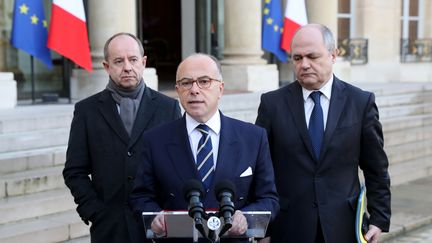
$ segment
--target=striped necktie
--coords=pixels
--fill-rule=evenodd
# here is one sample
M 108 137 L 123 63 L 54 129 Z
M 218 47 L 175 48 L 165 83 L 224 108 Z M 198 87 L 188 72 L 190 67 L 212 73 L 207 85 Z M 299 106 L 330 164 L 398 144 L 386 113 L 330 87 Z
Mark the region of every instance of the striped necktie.
M 202 182 L 207 191 L 211 185 L 215 169 L 213 155 L 211 138 L 209 132 L 209 128 L 206 124 L 201 124 L 197 126 L 198 131 L 200 131 L 202 135 L 201 139 L 199 141 L 197 151 L 197 169 L 200 176 Z
M 316 158 L 318 160 L 320 155 L 321 147 L 323 138 L 324 130 L 323 111 L 320 102 L 321 91 L 315 91 L 310 94 L 310 96 L 313 100 L 315 105 L 314 106 L 310 117 L 309 124 L 309 133 Z

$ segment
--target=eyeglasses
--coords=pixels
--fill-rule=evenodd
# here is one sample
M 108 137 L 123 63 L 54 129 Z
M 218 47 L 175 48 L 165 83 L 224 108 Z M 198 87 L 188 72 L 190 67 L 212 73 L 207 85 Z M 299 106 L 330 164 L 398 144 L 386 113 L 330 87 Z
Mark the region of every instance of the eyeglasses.
M 201 89 L 206 89 L 210 87 L 212 82 L 213 81 L 222 82 L 219 80 L 207 77 L 200 77 L 196 79 L 195 80 L 190 78 L 184 78 L 180 80 L 176 81 L 177 85 L 183 89 L 187 89 L 187 90 L 192 88 L 194 82 L 196 82 L 198 87 Z

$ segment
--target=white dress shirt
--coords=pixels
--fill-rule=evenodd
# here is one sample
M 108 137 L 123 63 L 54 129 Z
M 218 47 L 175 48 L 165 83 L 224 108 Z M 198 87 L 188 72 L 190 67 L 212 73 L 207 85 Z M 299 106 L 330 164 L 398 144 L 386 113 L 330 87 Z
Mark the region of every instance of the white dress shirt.
M 214 164 L 216 167 L 216 160 L 217 162 L 220 134 L 221 125 L 220 114 L 218 110 L 205 124 L 210 128 L 209 133 L 211 138 L 213 154 Z M 200 123 L 195 120 L 189 115 L 186 113 L 185 117 L 186 119 L 186 125 L 190 146 L 196 163 L 198 143 L 202 136 L 201 132 L 196 129 L 196 128 Z
M 320 97 L 320 101 L 323 112 L 324 128 L 325 131 L 327 121 L 329 106 L 331 95 L 332 86 L 333 80 L 333 75 L 332 75 L 329 81 L 322 87 L 319 90 L 322 93 Z M 303 98 L 304 100 L 304 105 L 305 115 L 307 127 L 309 127 L 309 122 L 310 118 L 314 105 L 315 105 L 313 100 L 310 96 L 311 93 L 318 90 L 309 90 L 308 90 L 302 87 Z

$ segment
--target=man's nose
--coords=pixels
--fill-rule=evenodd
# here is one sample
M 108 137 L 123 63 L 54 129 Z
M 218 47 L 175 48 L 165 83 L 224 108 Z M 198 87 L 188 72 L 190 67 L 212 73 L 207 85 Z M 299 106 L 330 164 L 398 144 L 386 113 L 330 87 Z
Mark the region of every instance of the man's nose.
M 310 66 L 310 60 L 307 58 L 302 58 L 301 61 L 301 67 L 305 69 L 308 69 Z
M 128 72 L 132 70 L 132 65 L 129 61 L 129 60 L 126 59 L 124 63 L 124 68 L 123 66 L 124 71 Z
M 197 83 L 198 82 L 193 82 L 192 85 L 191 89 L 190 87 L 190 92 L 193 93 L 199 93 L 200 89 L 200 88 Z

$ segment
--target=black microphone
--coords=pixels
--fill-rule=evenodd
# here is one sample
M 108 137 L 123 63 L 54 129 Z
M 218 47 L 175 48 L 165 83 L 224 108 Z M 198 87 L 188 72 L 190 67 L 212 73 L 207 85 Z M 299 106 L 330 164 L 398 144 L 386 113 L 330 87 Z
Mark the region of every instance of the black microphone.
M 183 189 L 183 193 L 187 202 L 189 202 L 188 211 L 188 215 L 194 219 L 195 224 L 195 228 L 200 232 L 203 237 L 205 237 L 205 232 L 202 220 L 205 215 L 203 204 L 202 205 L 201 200 L 204 196 L 204 189 L 202 184 L 199 180 L 191 179 L 184 185 Z
M 231 181 L 227 180 L 223 180 L 216 185 L 215 190 L 215 194 L 220 206 L 219 211 L 220 215 L 222 215 L 224 219 L 224 225 L 219 234 L 219 238 L 220 237 L 227 231 L 232 227 L 233 218 L 232 217 L 235 211 L 234 206 L 232 199 L 235 198 L 235 187 L 233 183 Z

